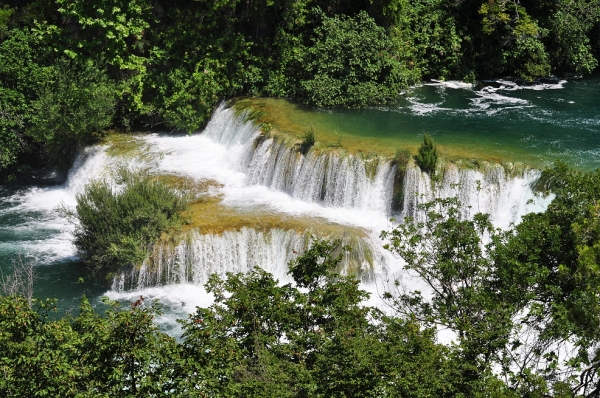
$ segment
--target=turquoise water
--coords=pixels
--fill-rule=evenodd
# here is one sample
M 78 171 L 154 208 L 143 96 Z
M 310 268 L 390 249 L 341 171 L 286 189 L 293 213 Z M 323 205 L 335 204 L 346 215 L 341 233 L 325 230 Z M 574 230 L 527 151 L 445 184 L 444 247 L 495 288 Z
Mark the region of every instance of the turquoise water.
M 588 170 L 600 167 L 600 79 L 589 78 L 569 81 L 558 81 L 519 86 L 507 81 L 484 82 L 471 87 L 453 83 L 424 85 L 410 90 L 399 100 L 397 105 L 363 110 L 343 110 L 319 111 L 317 121 L 313 122 L 317 135 L 320 127 L 336 130 L 347 137 L 367 137 L 386 140 L 394 139 L 400 145 L 416 145 L 421 141 L 423 133 L 430 133 L 436 142 L 457 156 L 479 158 L 487 156 L 503 161 L 520 161 L 539 167 L 548 165 L 560 158 L 575 167 Z
M 339 132 L 343 144 L 351 137 L 366 137 L 392 147 L 418 145 L 424 132 L 432 134 L 438 144 L 456 155 L 480 157 L 483 153 L 503 161 L 520 161 L 541 167 L 559 158 L 581 169 L 600 168 L 600 79 L 581 79 L 565 82 L 551 82 L 526 87 L 516 86 L 508 82 L 490 82 L 474 87 L 466 87 L 453 83 L 426 85 L 413 89 L 394 106 L 361 110 L 335 110 L 331 111 L 299 110 L 299 124 L 309 121 L 313 123 L 318 135 L 321 128 Z M 60 314 L 76 311 L 83 294 L 98 305 L 100 297 L 110 291 L 110 286 L 93 280 L 81 272 L 82 268 L 71 243 L 73 227 L 55 209 L 63 200 L 72 207 L 75 193 L 89 179 L 98 176 L 98 171 L 104 161 L 92 152 L 69 177 L 69 184 L 53 187 L 24 187 L 16 188 L 0 187 L 0 268 L 6 275 L 18 258 L 35 261 L 37 277 L 35 285 L 35 297 L 58 297 Z M 181 307 L 180 313 L 190 310 L 178 302 L 171 305 Z
M 59 316 L 66 313 L 76 313 L 82 297 L 87 296 L 95 303 L 99 303 L 98 299 L 107 288 L 96 283 L 85 275 L 70 243 L 70 234 L 71 226 L 59 217 L 52 207 L 43 206 L 53 204 L 51 199 L 53 192 L 60 193 L 59 189 L 47 188 L 41 189 L 32 187 L 14 188 L 0 188 L 0 270 L 5 275 L 9 275 L 16 263 L 34 261 L 35 267 L 34 296 L 40 298 L 52 297 L 58 299 Z M 41 203 L 36 202 L 36 198 L 40 199 Z

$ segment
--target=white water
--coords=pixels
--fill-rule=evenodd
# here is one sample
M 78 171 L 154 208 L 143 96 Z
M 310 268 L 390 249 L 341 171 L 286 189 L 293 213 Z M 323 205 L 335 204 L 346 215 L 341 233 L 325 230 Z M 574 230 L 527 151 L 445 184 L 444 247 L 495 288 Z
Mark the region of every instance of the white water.
M 137 270 L 133 269 L 123 273 L 114 279 L 112 290 L 119 291 L 145 289 L 150 287 L 189 283 L 200 286 L 204 285 L 212 274 L 228 272 L 247 273 L 258 267 L 269 272 L 282 282 L 293 282 L 287 274 L 286 264 L 309 247 L 311 240 L 311 233 L 300 233 L 293 230 L 272 229 L 266 232 L 258 231 L 254 228 L 244 227 L 239 230 L 226 231 L 220 234 L 201 234 L 193 231 L 183 242 L 175 246 L 167 244 L 155 246 L 152 256 Z M 345 273 L 355 272 L 365 280 L 373 280 L 373 259 L 385 264 L 386 260 L 382 250 L 362 240 L 347 237 L 342 239 L 342 245 L 352 245 L 349 251 L 339 251 L 342 256 L 341 271 Z
M 13 246 L 5 249 L 17 252 L 21 255 L 35 259 L 39 263 L 49 263 L 75 257 L 75 249 L 71 243 L 74 226 L 56 210 L 62 204 L 69 206 L 75 206 L 75 197 L 91 179 L 101 176 L 106 162 L 106 156 L 102 147 L 93 147 L 87 149 L 77 157 L 73 167 L 69 173 L 66 181 L 63 185 L 52 187 L 34 187 L 22 190 L 5 199 L 11 205 L 1 211 L 0 215 L 25 217 L 26 221 L 17 226 L 8 227 L 21 238 L 6 244 Z
M 231 164 L 237 169 L 245 173 L 247 184 L 264 186 L 283 192 L 302 201 L 320 203 L 327 207 L 352 208 L 374 211 L 386 215 L 390 214 L 393 183 L 395 169 L 390 163 L 377 158 L 364 159 L 358 156 L 341 154 L 334 152 L 320 154 L 312 151 L 305 155 L 294 149 L 291 144 L 271 137 L 261 138 L 261 132 L 251 123 L 244 122 L 244 115 L 237 115 L 222 104 L 216 111 L 203 134 L 237 153 Z M 373 175 L 369 175 L 370 168 Z
M 506 169 L 501 165 L 488 165 L 484 171 L 458 168 L 453 163 L 438 172 L 444 172 L 440 182 L 432 182 L 429 174 L 422 172 L 417 166 L 409 166 L 405 176 L 405 183 L 403 210 L 403 217 L 409 216 L 419 220 L 423 218 L 423 213 L 418 211 L 418 205 L 428 202 L 435 198 L 458 198 L 461 204 L 461 215 L 466 218 L 470 217 L 477 213 L 485 213 L 490 214 L 492 221 L 496 227 L 505 228 L 509 227 L 511 223 L 518 223 L 525 214 L 532 212 L 539 212 L 545 209 L 552 197 L 541 197 L 535 194 L 531 187 L 541 175 L 538 170 L 526 169 L 519 175 L 510 178 Z

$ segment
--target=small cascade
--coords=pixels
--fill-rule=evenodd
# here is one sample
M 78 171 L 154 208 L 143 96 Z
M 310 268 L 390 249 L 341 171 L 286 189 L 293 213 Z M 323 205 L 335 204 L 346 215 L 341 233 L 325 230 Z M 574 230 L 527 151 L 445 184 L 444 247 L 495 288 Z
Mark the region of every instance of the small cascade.
M 236 115 L 234 111 L 221 105 L 216 111 L 203 134 L 237 152 L 234 166 L 246 174 L 247 183 L 253 185 L 261 185 L 284 192 L 295 198 L 303 201 L 319 203 L 329 207 L 351 208 L 368 210 L 390 216 L 395 169 L 391 162 L 381 157 L 375 156 L 365 157 L 358 155 L 346 154 L 341 151 L 327 151 L 319 152 L 312 150 L 305 155 L 296 149 L 292 143 L 281 138 L 264 136 L 254 124 L 246 121 L 245 114 Z
M 430 201 L 435 198 L 446 198 L 457 197 L 461 204 L 460 210 L 463 217 L 469 217 L 479 212 L 490 214 L 492 221 L 497 227 L 506 228 L 512 223 L 517 223 L 522 216 L 530 212 L 543 210 L 551 198 L 541 198 L 536 195 L 532 187 L 541 174 L 538 170 L 526 169 L 514 176 L 504 166 L 497 164 L 486 164 L 478 169 L 461 168 L 454 164 L 449 164 L 440 172 L 444 175 L 433 181 L 430 175 L 420 170 L 416 165 L 412 164 L 407 167 L 404 183 L 404 204 L 402 212 L 403 217 L 409 216 L 418 219 L 422 219 L 424 215 L 418 211 L 418 205 Z
M 93 180 L 105 176 L 109 168 L 110 160 L 106 152 L 106 146 L 92 146 L 87 148 L 76 157 L 73 165 L 68 174 L 64 188 L 70 195 L 74 196 L 79 193 L 83 192 L 84 187 Z
M 384 214 L 390 214 L 391 200 L 395 169 L 388 161 L 375 157 L 366 159 L 355 155 L 344 155 L 334 152 L 319 153 L 311 151 L 304 155 L 291 148 L 288 144 L 272 138 L 260 142 L 247 167 L 248 178 L 252 184 L 264 185 L 288 193 L 293 197 L 308 202 L 317 202 L 329 207 L 367 209 Z
M 225 272 L 244 273 L 250 272 L 254 267 L 259 267 L 271 273 L 280 280 L 287 281 L 287 265 L 298 253 L 302 253 L 310 244 L 311 233 L 300 233 L 292 230 L 274 229 L 264 232 L 251 228 L 245 227 L 238 230 L 226 231 L 220 234 L 201 234 L 194 231 L 178 245 L 167 244 L 156 245 L 150 258 L 145 261 L 139 269 L 133 269 L 123 272 L 114 278 L 112 289 L 118 291 L 184 283 L 190 283 L 201 286 L 207 282 L 211 274 L 224 274 Z M 352 250 L 342 253 L 342 273 L 353 273 L 365 280 L 371 279 L 374 255 L 369 244 L 362 239 L 344 237 L 341 245 L 351 244 Z

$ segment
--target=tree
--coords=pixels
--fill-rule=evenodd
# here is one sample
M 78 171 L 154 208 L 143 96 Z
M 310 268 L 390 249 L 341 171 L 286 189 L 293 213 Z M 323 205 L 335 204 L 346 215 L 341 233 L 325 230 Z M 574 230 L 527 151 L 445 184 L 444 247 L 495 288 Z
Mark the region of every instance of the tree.
M 85 187 L 84 192 L 76 196 L 77 204 L 75 211 L 63 207 L 63 211 L 77 223 L 74 243 L 81 259 L 93 273 L 109 278 L 112 274 L 128 267 L 139 266 L 146 258 L 152 246 L 163 234 L 180 225 L 184 219 L 184 212 L 189 202 L 190 197 L 174 189 L 147 173 L 120 169 L 116 171 L 117 183 L 122 184 L 122 189 L 118 192 L 109 180 L 94 181 Z
M 133 303 L 129 309 L 120 309 L 117 303 L 107 302 L 110 306 L 104 317 L 97 314 L 86 299 L 82 300 L 81 313 L 73 319 L 68 317 L 52 321 L 49 317 L 55 309 L 56 300 L 40 301 L 35 299 L 30 307 L 22 296 L 0 297 L 0 366 L 3 376 L 0 380 L 0 395 L 12 397 L 71 397 L 75 396 L 152 397 L 172 396 L 175 381 L 172 376 L 175 362 L 180 353 L 174 339 L 159 331 L 153 321 L 160 312 L 156 304 L 147 305 L 142 298 Z
M 438 153 L 437 148 L 434 143 L 433 139 L 427 132 L 424 136 L 423 142 L 419 148 L 416 156 L 415 157 L 417 164 L 421 169 L 421 170 L 432 174 L 435 172 L 435 168 L 437 164 L 438 157 Z
M 336 16 L 328 17 L 316 10 L 320 22 L 309 36 L 308 44 L 296 44 L 288 58 L 283 60 L 287 73 L 290 93 L 304 102 L 320 107 L 344 106 L 349 107 L 363 107 L 370 104 L 384 103 L 397 97 L 401 89 L 406 87 L 413 82 L 407 66 L 396 59 L 394 44 L 386 34 L 385 30 L 379 26 L 364 11 L 353 17 Z
M 184 323 L 184 365 L 180 371 L 183 391 L 196 391 L 198 395 L 313 397 L 352 396 L 357 397 L 378 397 L 402 391 L 411 397 L 425 397 L 450 387 L 444 383 L 441 368 L 449 369 L 444 361 L 442 349 L 434 344 L 431 332 L 423 332 L 410 320 L 393 320 L 384 317 L 376 310 L 363 304 L 368 294 L 358 288 L 358 281 L 351 277 L 343 277 L 332 272 L 339 264 L 340 258 L 332 256 L 338 242 L 312 241 L 312 246 L 288 265 L 295 284 L 282 285 L 269 274 L 257 268 L 248 275 L 228 274 L 226 280 L 214 275 L 206 286 L 216 299 L 214 305 L 205 309 L 200 308 Z
M 415 271 L 426 283 L 429 291 L 401 291 L 387 296 L 400 313 L 414 317 L 425 325 L 440 325 L 456 332 L 457 350 L 452 354 L 459 363 L 461 390 L 473 394 L 488 383 L 492 364 L 496 364 L 506 379 L 508 386 L 519 394 L 536 392 L 544 394 L 552 389 L 593 396 L 598 382 L 597 373 L 600 364 L 595 349 L 600 339 L 597 329 L 600 300 L 599 241 L 597 214 L 600 197 L 600 172 L 581 173 L 560 164 L 544 172 L 544 181 L 557 195 L 545 213 L 533 213 L 525 216 L 520 224 L 506 231 L 494 230 L 489 221 L 489 216 L 477 214 L 471 219 L 460 219 L 456 199 L 439 199 L 420 207 L 427 215 L 421 223 L 409 218 L 399 227 L 382 234 L 388 241 L 387 248 L 405 259 L 407 269 Z

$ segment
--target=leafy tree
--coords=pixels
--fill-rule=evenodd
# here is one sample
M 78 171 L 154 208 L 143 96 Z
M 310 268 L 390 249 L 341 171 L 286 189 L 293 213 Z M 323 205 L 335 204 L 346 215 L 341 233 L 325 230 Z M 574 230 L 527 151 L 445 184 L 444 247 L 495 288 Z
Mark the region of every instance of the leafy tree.
M 600 198 L 600 172 L 580 172 L 571 169 L 561 162 L 557 162 L 554 167 L 545 171 L 543 177 L 547 187 L 551 187 L 556 196 L 545 212 L 527 215 L 515 229 L 515 234 L 508 243 L 503 259 L 529 265 L 510 279 L 516 280 L 533 279 L 534 283 L 530 284 L 529 289 L 534 297 L 531 314 L 531 323 L 537 329 L 542 342 L 554 341 L 567 342 L 576 349 L 568 365 L 574 373 L 584 368 L 577 391 L 588 394 L 596 389 L 598 379 L 596 374 L 599 363 L 595 348 L 600 338 L 597 331 L 600 297 L 598 293 L 600 286 L 598 243 L 597 203 Z M 552 357 L 550 362 L 555 365 L 559 359 Z
M 115 106 L 115 92 L 114 87 L 103 72 L 91 64 L 76 65 L 63 60 L 58 62 L 55 67 L 55 74 L 40 91 L 39 98 L 31 103 L 34 112 L 31 118 L 31 126 L 28 130 L 28 134 L 44 145 L 45 149 L 51 160 L 55 160 L 66 154 L 73 154 L 76 149 L 90 143 L 102 134 L 104 130 L 112 124 Z
M 392 395 L 401 390 L 411 397 L 424 397 L 449 387 L 432 371 L 446 366 L 440 348 L 434 344 L 431 332 L 423 333 L 412 321 L 392 320 L 381 316 L 378 311 L 364 305 L 367 293 L 358 289 L 358 282 L 353 278 L 332 274 L 341 258 L 331 256 L 337 244 L 321 241 L 313 241 L 311 248 L 290 263 L 290 273 L 297 285 L 280 285 L 270 274 L 258 269 L 247 275 L 228 274 L 226 280 L 213 275 L 206 288 L 215 295 L 215 304 L 207 309 L 198 309 L 184 324 L 184 365 L 181 369 L 184 391 L 196 391 L 198 395 L 322 397 L 341 396 L 375 397 Z
M 74 369 L 79 371 L 77 385 L 81 392 L 92 393 L 96 396 L 127 397 L 161 397 L 171 396 L 174 387 L 173 372 L 174 364 L 181 354 L 173 338 L 159 331 L 153 320 L 162 313 L 157 303 L 145 303 L 144 298 L 140 297 L 127 309 L 120 309 L 118 303 L 105 301 L 110 306 L 104 316 L 99 316 L 85 298 L 82 302 L 80 315 L 73 320 L 71 328 L 77 334 L 76 349 L 77 356 L 71 359 L 81 364 Z
M 158 331 L 152 319 L 160 313 L 156 305 L 145 305 L 143 298 L 133 303 L 130 309 L 121 310 L 116 303 L 111 303 L 104 317 L 97 314 L 84 297 L 80 314 L 73 319 L 68 317 L 50 321 L 49 314 L 56 309 L 54 300 L 43 302 L 35 300 L 31 308 L 23 297 L 0 297 L 0 368 L 4 376 L 0 380 L 0 395 L 10 397 L 71 397 L 75 396 L 154 397 L 170 396 L 173 390 L 172 372 L 175 360 L 180 356 L 178 346 L 172 338 Z
M 558 162 L 555 167 L 544 172 L 544 181 L 557 195 L 546 212 L 528 214 L 514 229 L 501 232 L 493 229 L 487 216 L 477 214 L 471 219 L 461 219 L 455 199 L 442 199 L 420 206 L 425 213 L 425 221 L 416 221 L 410 218 L 392 231 L 382 234 L 390 241 L 386 247 L 406 260 L 406 268 L 415 271 L 428 285 L 430 293 L 417 291 L 399 291 L 397 295 L 388 295 L 400 313 L 414 317 L 425 324 L 446 326 L 456 333 L 458 351 L 451 353 L 461 371 L 455 386 L 471 395 L 490 385 L 491 364 L 496 364 L 508 380 L 508 386 L 518 394 L 546 394 L 552 389 L 593 396 L 597 381 L 598 358 L 595 352 L 600 336 L 597 332 L 599 297 L 598 247 L 597 203 L 600 197 L 599 172 L 583 173 L 572 170 Z M 570 347 L 570 354 L 565 356 L 565 345 Z
M 583 15 L 575 15 L 567 9 L 561 9 L 555 13 L 549 20 L 551 45 L 549 47 L 554 66 L 557 71 L 561 71 L 581 73 L 589 73 L 598 67 L 598 59 L 594 57 L 592 50 L 588 33 L 591 28 L 591 24 L 586 22 Z M 596 5 L 596 11 L 591 11 L 596 14 L 596 21 L 600 21 L 600 5 Z
M 43 61 L 49 54 L 42 41 L 29 31 L 13 29 L 9 31 L 6 38 L 0 44 L 0 80 L 2 84 L 0 91 L 0 171 L 16 166 L 20 156 L 29 151 L 33 145 L 26 133 L 30 120 L 35 112 L 32 108 L 31 104 L 37 97 L 44 84 L 52 74 L 53 68 L 43 65 Z
M 366 13 L 362 12 L 355 17 L 332 17 L 322 16 L 322 21 L 314 30 L 310 36 L 309 45 L 300 45 L 293 51 L 298 52 L 287 66 L 287 72 L 294 78 L 291 82 L 293 93 L 307 103 L 322 107 L 344 106 L 359 107 L 375 103 L 382 103 L 396 97 L 401 89 L 411 83 L 407 66 L 395 59 L 394 44 L 387 36 L 384 29 L 380 27 Z M 361 57 L 355 56 L 362 53 Z
M 523 302 L 518 301 L 519 296 L 514 298 L 499 296 L 493 289 L 495 264 L 490 254 L 502 238 L 493 228 L 488 216 L 478 214 L 471 220 L 461 220 L 457 201 L 452 199 L 439 199 L 420 207 L 426 214 L 425 221 L 418 222 L 410 218 L 393 230 L 381 235 L 390 241 L 385 247 L 402 257 L 406 262 L 406 268 L 414 271 L 424 280 L 432 294 L 431 300 L 427 299 L 423 292 L 413 291 L 402 292 L 397 296 L 388 295 L 400 312 L 416 318 L 425 324 L 442 326 L 455 332 L 459 343 L 460 351 L 457 358 L 462 365 L 460 380 L 461 388 L 467 396 L 475 395 L 482 377 L 491 371 L 490 363 L 499 362 L 503 351 L 507 346 L 513 328 L 512 318 L 516 312 L 523 308 Z M 483 236 L 488 236 L 490 243 L 484 245 Z

